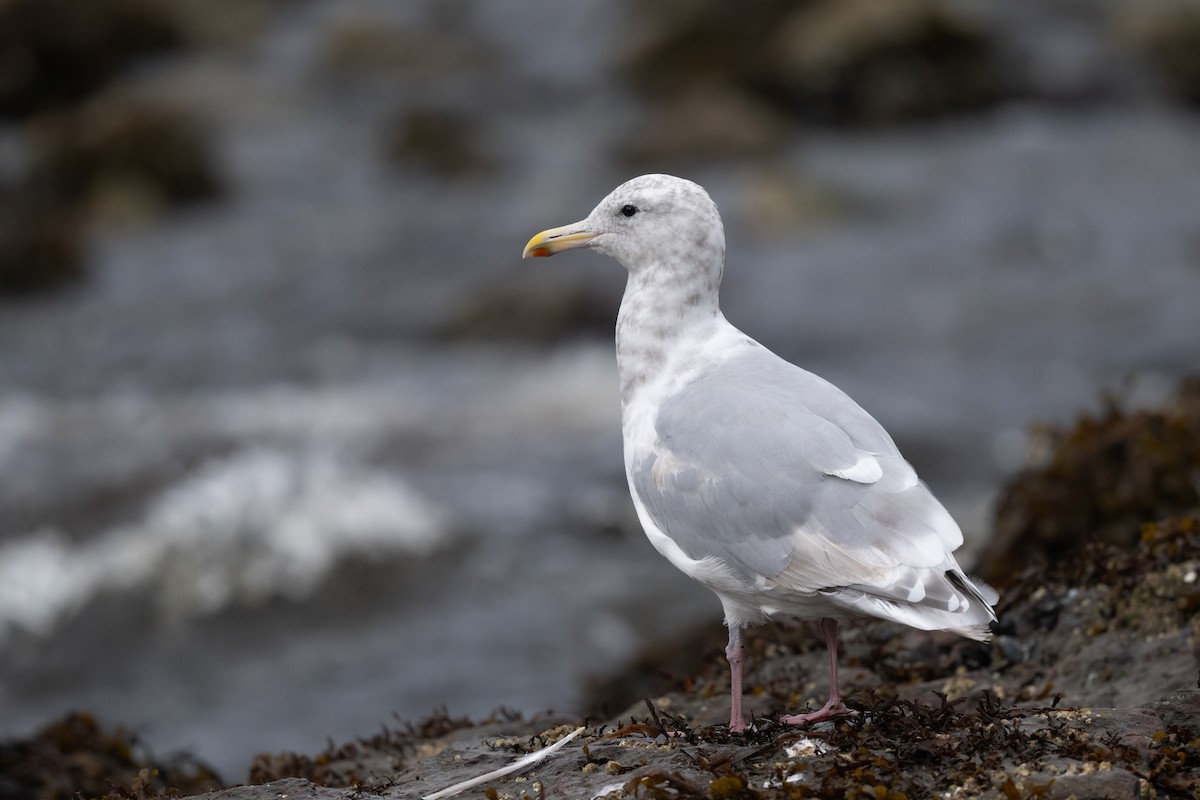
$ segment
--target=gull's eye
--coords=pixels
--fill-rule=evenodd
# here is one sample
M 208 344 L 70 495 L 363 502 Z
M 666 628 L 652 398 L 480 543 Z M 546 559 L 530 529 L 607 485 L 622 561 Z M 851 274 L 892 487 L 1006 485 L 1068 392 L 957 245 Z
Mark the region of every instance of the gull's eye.
M 635 206 L 630 204 L 625 204 L 620 210 L 621 214 L 626 217 L 631 217 L 638 213 L 639 209 Z

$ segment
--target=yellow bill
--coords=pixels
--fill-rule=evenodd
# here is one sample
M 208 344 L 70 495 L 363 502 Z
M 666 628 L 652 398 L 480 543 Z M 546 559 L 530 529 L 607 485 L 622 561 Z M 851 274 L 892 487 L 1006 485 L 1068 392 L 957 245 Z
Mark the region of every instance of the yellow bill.
M 581 222 L 575 224 L 549 229 L 539 233 L 530 239 L 523 252 L 523 258 L 538 257 L 546 257 L 565 250 L 587 246 L 589 242 L 597 236 L 596 232 L 590 231 L 581 227 Z

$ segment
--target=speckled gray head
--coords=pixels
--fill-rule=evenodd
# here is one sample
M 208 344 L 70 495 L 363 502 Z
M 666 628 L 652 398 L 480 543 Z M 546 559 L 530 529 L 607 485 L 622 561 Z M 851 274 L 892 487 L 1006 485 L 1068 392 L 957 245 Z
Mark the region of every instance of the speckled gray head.
M 706 272 L 719 281 L 725 250 L 723 227 L 717 207 L 703 188 L 694 182 L 668 175 L 651 174 L 638 177 L 619 185 L 584 219 L 576 223 L 544 231 L 533 237 L 525 247 L 523 257 L 545 257 L 570 248 L 588 247 L 613 257 L 633 274 L 645 268 L 682 268 Z

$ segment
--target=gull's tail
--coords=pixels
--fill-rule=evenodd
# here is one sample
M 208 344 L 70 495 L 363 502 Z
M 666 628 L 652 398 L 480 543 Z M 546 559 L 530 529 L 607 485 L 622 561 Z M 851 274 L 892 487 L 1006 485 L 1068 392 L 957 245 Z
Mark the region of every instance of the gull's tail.
M 945 630 L 964 637 L 986 642 L 991 639 L 990 625 L 997 619 L 993 606 L 998 600 L 998 594 L 992 587 L 980 580 L 966 576 L 952 560 L 949 568 L 912 570 L 913 574 L 884 586 L 855 585 L 822 591 L 839 604 L 856 613 L 896 621 L 921 630 Z M 900 587 L 906 587 L 903 592 L 896 591 Z

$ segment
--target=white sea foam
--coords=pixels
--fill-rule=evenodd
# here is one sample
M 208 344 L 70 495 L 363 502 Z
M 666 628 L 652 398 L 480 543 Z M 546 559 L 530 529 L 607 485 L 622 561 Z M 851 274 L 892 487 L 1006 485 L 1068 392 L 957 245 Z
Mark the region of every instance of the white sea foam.
M 608 348 L 580 345 L 553 354 L 503 360 L 468 351 L 447 365 L 413 358 L 401 373 L 317 387 L 281 385 L 154 396 L 131 388 L 91 397 L 52 398 L 0 393 L 0 467 L 7 466 L 0 503 L 19 502 L 30 508 L 54 506 L 56 496 L 83 496 L 99 487 L 127 486 L 136 521 L 74 538 L 47 524 L 31 532 L 4 530 L 0 543 L 0 642 L 14 627 L 44 635 L 99 593 L 116 590 L 146 595 L 169 617 L 201 615 L 278 596 L 305 597 L 344 559 L 424 555 L 448 538 L 451 513 L 412 491 L 398 475 L 362 463 L 354 457 L 380 439 L 418 437 L 436 442 L 469 442 L 488 451 L 507 441 L 558 440 L 569 434 L 616 430 L 615 371 Z M 233 446 L 234 455 L 208 461 L 149 498 L 134 499 L 147 475 L 180 462 L 172 457 Z
M 152 500 L 140 522 L 112 529 L 83 543 L 74 543 L 50 528 L 0 544 L 0 640 L 15 626 L 42 635 L 50 633 L 58 621 L 104 590 L 147 591 L 165 614 L 175 617 L 209 614 L 235 604 L 253 604 L 278 595 L 296 599 L 310 594 L 332 569 L 349 557 L 370 559 L 428 553 L 449 537 L 448 515 L 409 488 L 395 476 L 365 467 L 337 454 L 318 450 L 298 454 L 258 447 L 207 464 Z

